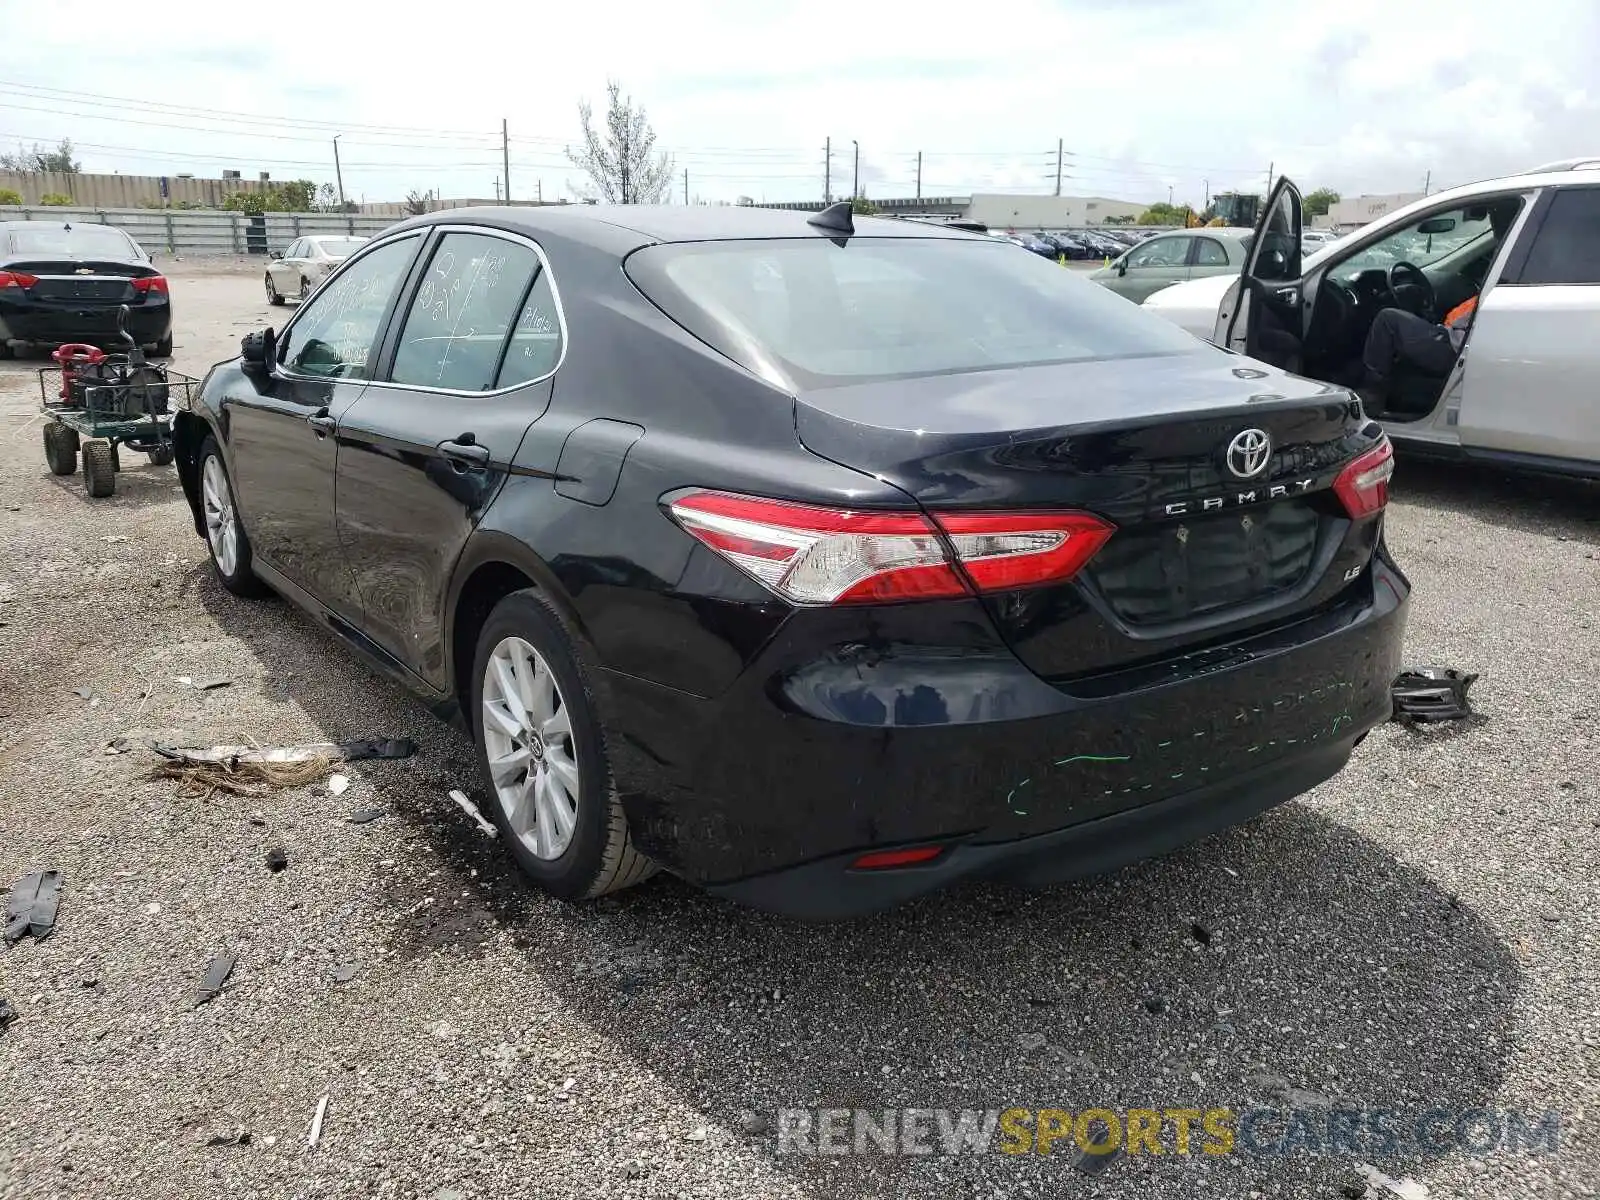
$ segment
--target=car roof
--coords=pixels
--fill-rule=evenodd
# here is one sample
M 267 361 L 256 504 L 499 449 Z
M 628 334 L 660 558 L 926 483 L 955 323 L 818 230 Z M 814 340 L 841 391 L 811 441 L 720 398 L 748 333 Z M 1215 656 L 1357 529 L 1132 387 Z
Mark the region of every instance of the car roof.
M 444 210 L 408 220 L 393 227 L 392 231 L 440 224 L 479 223 L 538 236 L 544 233 L 603 248 L 614 248 L 618 230 L 634 235 L 639 246 L 655 243 L 839 236 L 835 233 L 806 223 L 815 213 L 798 210 L 765 209 L 751 206 L 665 205 L 579 205 L 483 206 Z M 857 236 L 916 239 L 970 239 L 984 235 L 924 223 L 857 215 L 853 220 Z

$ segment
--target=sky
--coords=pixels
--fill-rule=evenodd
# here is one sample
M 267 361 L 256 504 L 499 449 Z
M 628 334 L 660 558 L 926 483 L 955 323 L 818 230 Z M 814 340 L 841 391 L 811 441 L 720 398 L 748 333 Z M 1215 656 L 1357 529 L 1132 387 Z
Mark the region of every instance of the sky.
M 590 0 L 581 4 L 469 5 L 458 20 L 449 8 L 278 0 L 244 9 L 188 0 L 167 0 L 130 24 L 123 3 L 0 0 L 0 146 L 73 140 L 84 171 L 217 176 L 223 168 L 333 183 L 336 133 L 348 199 L 396 202 L 413 189 L 487 199 L 502 181 L 501 120 L 508 126 L 512 198 L 576 196 L 583 177 L 564 155 L 580 139 L 579 100 L 603 106 L 608 79 L 643 106 L 676 171 L 672 201 L 692 200 L 808 200 L 822 197 L 826 139 L 832 139 L 832 194 L 849 194 L 856 172 L 867 197 L 915 196 L 920 151 L 923 196 L 1055 191 L 1059 143 L 1064 194 L 1202 203 L 1207 192 L 1264 188 L 1270 171 L 1348 195 L 1437 189 L 1600 150 L 1600 5 L 1594 1 L 1338 0 L 1325 6 L 1238 0 L 1013 0 L 1001 11 L 937 0 L 897 5 L 735 3 L 731 0 Z

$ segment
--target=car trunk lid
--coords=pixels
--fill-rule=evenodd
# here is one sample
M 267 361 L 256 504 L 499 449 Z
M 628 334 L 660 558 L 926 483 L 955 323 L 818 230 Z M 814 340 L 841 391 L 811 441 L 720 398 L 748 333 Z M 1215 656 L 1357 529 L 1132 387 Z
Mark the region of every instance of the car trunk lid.
M 147 265 L 109 260 L 61 257 L 17 258 L 6 263 L 5 270 L 34 277 L 36 281 L 26 291 L 34 299 L 106 304 L 139 303 L 145 295 L 134 287 L 133 280 L 158 276 L 159 272 Z

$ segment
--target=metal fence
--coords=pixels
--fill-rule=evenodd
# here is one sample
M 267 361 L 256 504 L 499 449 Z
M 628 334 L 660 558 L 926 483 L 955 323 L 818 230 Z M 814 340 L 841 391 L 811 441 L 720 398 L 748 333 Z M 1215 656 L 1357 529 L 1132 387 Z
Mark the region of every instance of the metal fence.
M 265 254 L 282 249 L 299 236 L 319 234 L 373 236 L 397 222 L 393 217 L 330 213 L 268 213 L 254 216 L 246 213 L 168 209 L 161 210 L 40 206 L 36 207 L 0 206 L 0 221 L 19 220 L 100 223 L 121 229 L 152 254 L 163 251 L 178 256 Z

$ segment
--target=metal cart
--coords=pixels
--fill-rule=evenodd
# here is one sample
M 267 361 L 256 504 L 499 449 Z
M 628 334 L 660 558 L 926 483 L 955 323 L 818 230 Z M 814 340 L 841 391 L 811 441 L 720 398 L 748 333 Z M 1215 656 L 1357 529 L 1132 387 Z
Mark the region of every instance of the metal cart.
M 126 306 L 119 311 L 117 328 L 128 348 L 124 353 L 108 354 L 97 347 L 81 344 L 62 346 L 52 354 L 58 366 L 39 370 L 44 452 L 50 471 L 59 477 L 74 474 L 81 449 L 85 490 L 91 498 L 105 498 L 115 493 L 115 473 L 121 469 L 119 451 L 121 445 L 146 454 L 153 466 L 171 465 L 175 457 L 171 434 L 173 400 L 185 407 L 198 380 L 147 361 L 125 328 Z

